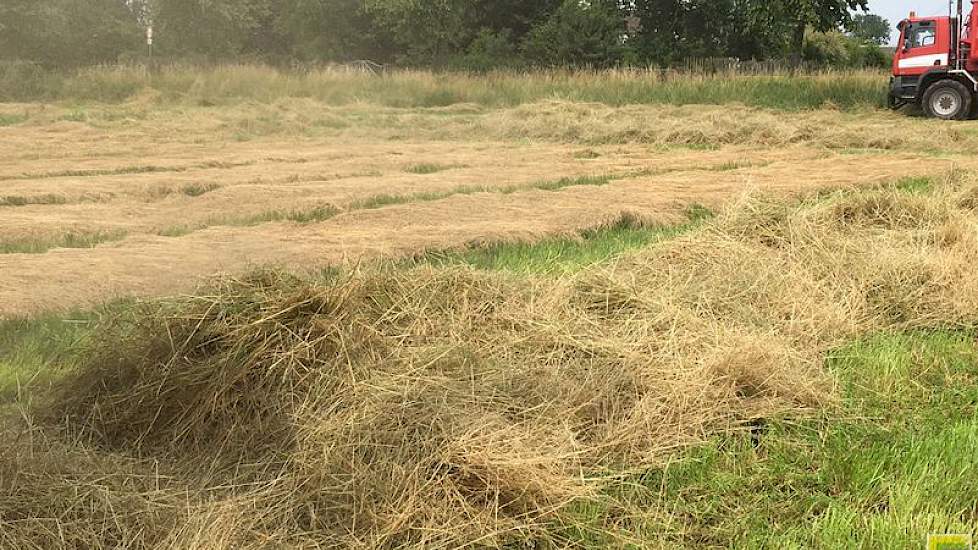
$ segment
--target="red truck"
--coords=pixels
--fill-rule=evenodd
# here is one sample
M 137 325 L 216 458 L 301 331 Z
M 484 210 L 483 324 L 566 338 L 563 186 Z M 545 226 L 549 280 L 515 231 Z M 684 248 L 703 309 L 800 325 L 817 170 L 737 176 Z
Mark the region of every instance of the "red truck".
M 909 104 L 918 104 L 927 115 L 946 120 L 960 120 L 968 118 L 978 104 L 978 6 L 978 0 L 971 0 L 971 12 L 966 20 L 963 16 L 963 0 L 957 0 L 957 15 L 929 17 L 918 17 L 913 13 L 899 25 L 901 32 L 900 40 L 893 62 L 893 75 L 890 86 L 889 101 L 890 106 L 896 108 Z

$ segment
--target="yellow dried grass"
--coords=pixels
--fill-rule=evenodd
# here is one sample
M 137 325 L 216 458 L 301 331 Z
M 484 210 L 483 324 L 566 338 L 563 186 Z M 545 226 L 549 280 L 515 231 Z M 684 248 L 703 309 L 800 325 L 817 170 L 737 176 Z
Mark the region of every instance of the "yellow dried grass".
M 6 427 L 6 437 L 21 435 L 13 451 L 0 452 L 0 471 L 30 477 L 30 492 L 17 480 L 0 499 L 0 540 L 28 548 L 112 547 L 122 541 L 130 548 L 497 547 L 514 541 L 547 539 L 569 505 L 592 497 L 606 481 L 598 472 L 647 467 L 708 436 L 766 416 L 831 407 L 837 397 L 833 379 L 821 366 L 822 353 L 858 335 L 893 328 L 972 327 L 978 319 L 978 282 L 970 271 L 978 257 L 976 222 L 969 206 L 976 184 L 958 176 L 928 195 L 890 189 L 840 192 L 821 200 L 791 204 L 748 196 L 703 229 L 562 280 L 520 277 L 461 268 L 366 269 L 316 281 L 269 273 L 218 285 L 204 296 L 155 305 L 105 328 L 105 340 L 36 412 L 53 434 L 56 425 L 85 439 L 69 448 L 34 428 Z M 59 491 L 89 488 L 83 475 L 117 481 L 101 498 L 86 495 L 83 507 L 65 506 Z M 141 467 L 166 472 L 149 478 L 135 472 Z

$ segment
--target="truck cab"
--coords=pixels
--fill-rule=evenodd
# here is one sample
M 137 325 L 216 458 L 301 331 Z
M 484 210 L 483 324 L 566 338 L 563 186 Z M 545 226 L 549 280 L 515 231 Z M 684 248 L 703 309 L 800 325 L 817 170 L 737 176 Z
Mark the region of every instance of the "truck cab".
M 889 101 L 891 107 L 897 108 L 907 104 L 918 104 L 928 116 L 949 120 L 961 120 L 970 116 L 974 106 L 978 105 L 978 59 L 972 55 L 972 31 L 976 26 L 978 0 L 972 0 L 972 14 L 961 24 L 962 18 L 949 16 L 919 17 L 913 14 L 899 24 L 901 35 L 893 61 L 893 75 L 890 86 Z

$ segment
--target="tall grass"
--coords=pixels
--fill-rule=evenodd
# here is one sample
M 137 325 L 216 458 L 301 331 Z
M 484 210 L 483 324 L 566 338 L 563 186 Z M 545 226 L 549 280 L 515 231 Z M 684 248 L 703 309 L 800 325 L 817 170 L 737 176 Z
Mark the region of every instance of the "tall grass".
M 30 319 L 18 319 L 0 320 L 0 400 L 5 400 L 38 387 L 54 379 L 77 358 L 75 353 L 79 344 L 86 336 L 90 323 L 98 316 L 97 312 L 76 312 L 69 316 L 51 315 Z
M 752 106 L 793 110 L 818 108 L 827 105 L 845 109 L 884 107 L 884 75 L 874 71 L 835 71 L 800 74 L 740 75 L 732 72 L 706 75 L 650 70 L 495 72 L 485 74 L 463 73 L 438 73 L 416 70 L 396 71 L 377 76 L 327 69 L 295 72 L 254 65 L 234 65 L 206 68 L 176 65 L 152 71 L 136 66 L 113 66 L 87 69 L 70 73 L 50 73 L 26 65 L 0 64 L 0 101 L 67 101 L 124 102 L 151 88 L 158 101 L 204 105 L 219 105 L 245 101 L 272 102 L 289 98 L 306 98 L 333 105 L 344 105 L 362 102 L 397 108 L 428 108 L 467 104 L 489 107 L 508 107 L 545 100 L 595 102 L 610 105 L 641 104 L 713 104 L 742 103 Z

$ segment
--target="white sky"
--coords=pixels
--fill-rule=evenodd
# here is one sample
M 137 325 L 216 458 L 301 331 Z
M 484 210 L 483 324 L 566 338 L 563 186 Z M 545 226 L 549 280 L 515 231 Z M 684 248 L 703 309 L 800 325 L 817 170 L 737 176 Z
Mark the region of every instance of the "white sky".
M 915 11 L 920 15 L 943 15 L 948 13 L 948 0 L 869 0 L 870 11 L 886 18 L 895 26 L 898 22 L 907 17 L 911 11 Z M 894 27 L 892 41 L 896 42 L 898 38 L 898 32 Z M 970 8 L 970 0 L 965 0 L 964 5 L 966 13 Z

